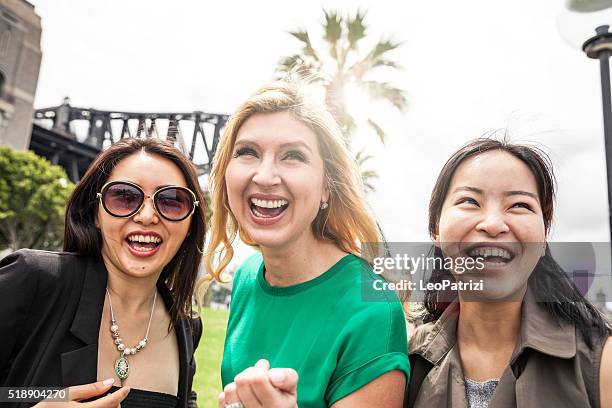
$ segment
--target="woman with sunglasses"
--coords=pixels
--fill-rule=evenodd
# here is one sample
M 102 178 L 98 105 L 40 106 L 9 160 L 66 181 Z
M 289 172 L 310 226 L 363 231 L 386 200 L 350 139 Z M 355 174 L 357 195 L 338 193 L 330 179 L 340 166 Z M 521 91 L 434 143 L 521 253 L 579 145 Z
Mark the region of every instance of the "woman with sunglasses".
M 193 354 L 201 335 L 201 320 L 192 315 L 192 299 L 205 236 L 205 203 L 193 164 L 169 142 L 151 139 L 124 139 L 114 144 L 98 156 L 76 187 L 67 205 L 63 253 L 28 250 L 17 251 L 0 261 L 0 331 L 4 339 L 0 343 L 0 387 L 68 387 L 69 404 L 90 399 L 92 407 L 140 406 L 179 407 L 195 406 L 195 394 L 191 389 L 195 367 Z M 61 403 L 42 401 L 39 406 L 62 407 Z
M 211 223 L 212 238 L 205 262 L 215 276 L 233 259 L 232 241 L 237 237 L 260 250 L 238 268 L 233 281 L 233 293 L 221 372 L 225 388 L 219 399 L 219 407 L 273 408 L 366 407 L 401 407 L 408 370 L 406 327 L 402 308 L 395 294 L 374 291 L 374 283 L 381 280 L 362 257 L 362 244 L 381 240 L 379 232 L 365 200 L 359 175 L 337 124 L 327 110 L 304 93 L 304 88 L 292 83 L 281 82 L 264 87 L 247 99 L 231 117 L 217 151 L 211 176 L 213 216 Z M 285 386 L 297 382 L 297 389 Z

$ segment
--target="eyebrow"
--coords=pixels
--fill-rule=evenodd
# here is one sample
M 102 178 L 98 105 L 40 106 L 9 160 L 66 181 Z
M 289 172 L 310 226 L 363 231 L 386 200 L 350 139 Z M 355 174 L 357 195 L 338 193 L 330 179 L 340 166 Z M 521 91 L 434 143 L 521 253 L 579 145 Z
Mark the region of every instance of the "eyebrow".
M 502 194 L 507 197 L 516 195 L 527 196 L 539 201 L 538 196 L 530 192 L 519 190 L 512 190 L 510 191 L 506 191 Z M 467 186 L 457 187 L 453 192 L 454 193 L 461 191 L 469 191 L 483 196 L 483 190 L 475 187 Z
M 281 145 L 280 147 L 283 148 L 288 148 L 303 147 L 312 153 L 312 151 L 309 146 L 305 143 L 301 141 L 297 141 L 295 142 L 290 142 L 282 144 Z
M 303 147 L 309 151 L 311 153 L 312 153 L 312 149 L 305 143 L 301 141 L 296 141 L 294 142 L 289 142 L 281 144 L 280 146 L 282 149 L 299 147 Z M 249 145 L 260 146 L 254 141 L 250 140 L 246 139 L 247 140 L 239 140 L 235 142 L 234 147 L 242 145 Z
M 452 192 L 455 193 L 461 191 L 468 191 L 473 192 L 477 194 L 482 195 L 483 194 L 483 190 L 474 187 L 466 186 L 460 186 L 462 187 L 458 187 Z
M 536 200 L 538 200 L 538 197 L 534 194 L 530 192 L 518 190 L 514 190 L 510 191 L 504 192 L 504 195 L 507 196 L 511 196 L 518 195 L 527 196 L 532 198 Z

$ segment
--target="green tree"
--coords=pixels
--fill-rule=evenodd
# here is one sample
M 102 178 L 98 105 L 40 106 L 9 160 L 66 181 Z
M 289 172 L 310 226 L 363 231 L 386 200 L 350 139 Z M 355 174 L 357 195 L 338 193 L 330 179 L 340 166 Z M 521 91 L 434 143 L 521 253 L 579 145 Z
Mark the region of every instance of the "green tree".
M 0 249 L 16 250 L 23 247 L 40 249 L 53 250 L 61 249 L 63 242 L 65 204 L 74 186 L 69 180 L 63 168 L 57 166 L 29 151 L 15 151 L 3 145 L 0 149 Z
M 288 32 L 300 42 L 302 48 L 298 53 L 282 58 L 277 67 L 277 73 L 281 76 L 296 74 L 324 88 L 326 104 L 343 130 L 346 143 L 350 148 L 352 136 L 356 128 L 356 121 L 347 106 L 347 89 L 352 88 L 361 91 L 372 101 L 384 101 L 389 103 L 399 111 L 404 111 L 407 103 L 405 91 L 388 82 L 375 79 L 384 73 L 383 70 L 400 70 L 401 66 L 390 57 L 389 53 L 399 47 L 400 43 L 387 39 L 381 39 L 365 52 L 363 45 L 368 27 L 364 21 L 366 13 L 358 10 L 354 16 L 347 15 L 342 16 L 336 11 L 324 10 L 323 33 L 324 49 L 319 50 L 313 44 L 307 30 L 303 29 Z M 382 126 L 372 117 L 367 117 L 367 123 L 383 144 L 386 136 Z M 373 190 L 372 179 L 377 177 L 375 170 L 361 170 L 366 188 Z M 363 162 L 370 157 L 359 151 L 355 160 Z

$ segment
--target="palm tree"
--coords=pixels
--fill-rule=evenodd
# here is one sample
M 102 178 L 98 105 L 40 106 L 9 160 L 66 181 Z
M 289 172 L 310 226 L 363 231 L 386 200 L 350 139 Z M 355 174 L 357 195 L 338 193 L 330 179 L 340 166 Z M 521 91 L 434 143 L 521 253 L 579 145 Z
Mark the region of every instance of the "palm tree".
M 391 103 L 398 111 L 404 111 L 407 103 L 404 91 L 387 82 L 375 80 L 371 77 L 384 69 L 402 69 L 397 63 L 388 57 L 388 53 L 400 47 L 400 43 L 387 39 L 380 39 L 369 51 L 365 52 L 360 48 L 361 42 L 366 36 L 367 26 L 364 22 L 365 12 L 357 11 L 354 16 L 340 16 L 337 11 L 329 11 L 323 10 L 325 19 L 323 23 L 324 33 L 323 39 L 328 52 L 320 51 L 314 48 L 307 30 L 303 29 L 288 32 L 301 43 L 301 49 L 298 53 L 282 58 L 276 70 L 280 76 L 296 73 L 301 77 L 318 84 L 324 88 L 326 104 L 342 128 L 348 147 L 356 127 L 355 119 L 347 108 L 346 93 L 352 87 L 364 92 L 372 100 L 385 101 Z M 368 117 L 367 122 L 384 145 L 385 139 L 385 131 L 373 118 Z M 369 179 L 377 176 L 374 171 L 365 172 Z M 360 151 L 362 161 L 364 156 Z

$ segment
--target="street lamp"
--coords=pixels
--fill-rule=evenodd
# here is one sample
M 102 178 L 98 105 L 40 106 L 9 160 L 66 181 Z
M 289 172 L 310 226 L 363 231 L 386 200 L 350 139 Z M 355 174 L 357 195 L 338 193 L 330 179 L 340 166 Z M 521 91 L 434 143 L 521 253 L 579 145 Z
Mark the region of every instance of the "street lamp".
M 600 63 L 600 69 L 603 109 L 604 129 L 608 195 L 608 221 L 612 241 L 612 108 L 609 59 L 612 55 L 612 33 L 608 31 L 612 23 L 612 0 L 567 0 L 565 9 L 558 15 L 558 27 L 561 34 L 569 44 L 584 51 L 589 58 L 598 59 Z

